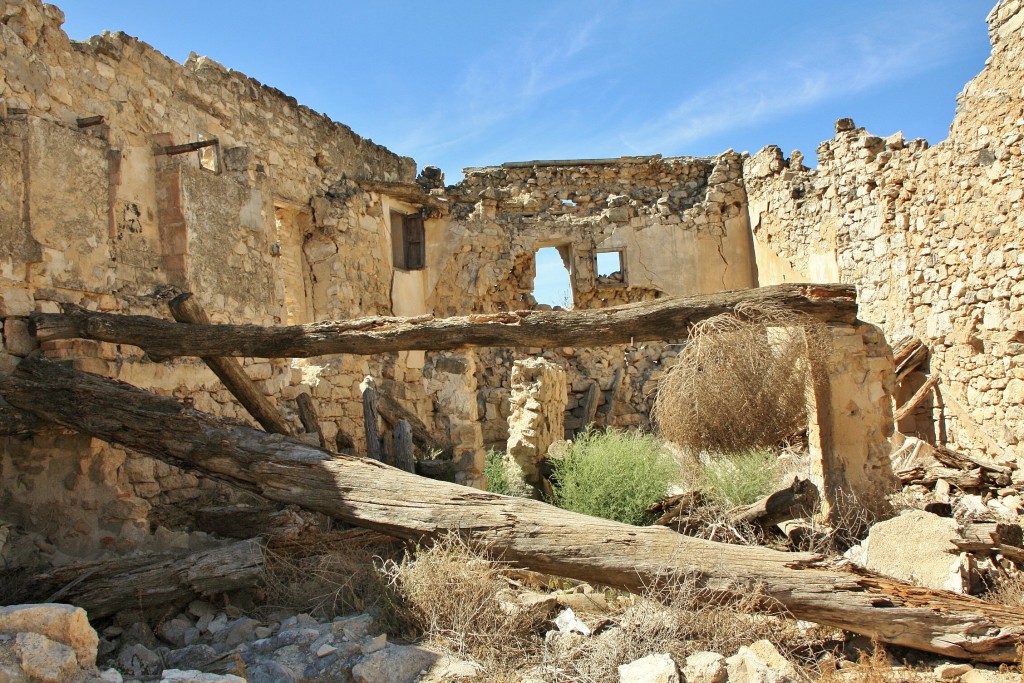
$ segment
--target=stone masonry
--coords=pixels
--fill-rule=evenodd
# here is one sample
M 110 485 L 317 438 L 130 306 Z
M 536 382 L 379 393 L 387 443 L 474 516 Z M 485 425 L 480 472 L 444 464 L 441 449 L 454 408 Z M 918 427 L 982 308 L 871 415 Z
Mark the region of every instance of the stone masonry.
M 1024 13 L 1021 0 L 1001 0 L 989 16 L 993 55 L 961 95 L 949 139 L 938 144 L 872 135 L 845 118 L 818 151 L 818 169 L 804 167 L 802 154 L 769 147 L 751 156 L 729 150 L 715 157 L 649 157 L 517 162 L 467 170 L 464 181 L 446 188 L 439 172 L 381 147 L 280 92 L 204 57 L 192 55 L 181 65 L 124 33 L 106 33 L 79 44 L 63 34 L 61 10 L 34 0 L 7 0 L 0 12 L 0 372 L 9 373 L 21 357 L 36 350 L 26 317 L 34 311 L 57 312 L 63 303 L 112 312 L 169 317 L 165 301 L 177 290 L 191 289 L 214 321 L 276 325 L 380 315 L 454 315 L 532 308 L 536 252 L 545 246 L 557 248 L 570 275 L 572 304 L 579 309 L 792 281 L 857 283 L 863 319 L 877 326 L 890 342 L 909 332 L 932 349 L 930 373 L 940 375 L 939 396 L 900 426 L 907 432 L 1024 465 L 1024 252 L 1021 248 Z M 565 373 L 564 434 L 582 427 L 582 399 L 594 381 L 600 389 L 598 416 L 604 425 L 647 427 L 657 381 L 679 350 L 679 343 L 637 343 L 605 348 L 508 349 L 271 360 L 242 359 L 249 376 L 296 427 L 296 395 L 311 392 L 329 444 L 342 432 L 364 447 L 358 384 L 367 374 L 452 447 L 459 482 L 483 487 L 484 446 L 507 442 L 515 360 L 540 357 Z M 134 453 L 52 427 L 30 438 L 0 437 L 0 520 L 40 530 L 60 549 L 78 555 L 141 547 L 160 523 L 185 522 L 190 509 L 237 495 L 216 483 Z M 200 410 L 252 422 L 206 366 L 193 359 L 151 360 L 134 347 L 85 341 L 49 342 L 39 352 L 77 367 L 186 401 Z M 888 392 L 905 399 L 923 379 L 913 376 L 894 388 L 881 335 L 868 328 L 835 331 L 845 360 L 833 365 L 831 415 L 848 415 L 844 430 L 871 423 L 868 450 L 846 456 L 841 466 L 869 478 L 885 438 Z M 602 273 L 602 256 L 619 265 Z

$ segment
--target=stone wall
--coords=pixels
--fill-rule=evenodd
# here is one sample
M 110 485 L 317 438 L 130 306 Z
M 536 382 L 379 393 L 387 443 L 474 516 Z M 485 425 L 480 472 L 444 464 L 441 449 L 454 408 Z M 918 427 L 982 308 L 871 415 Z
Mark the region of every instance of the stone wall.
M 275 90 L 200 56 L 180 64 L 120 32 L 77 43 L 61 32 L 61 11 L 36 0 L 9 0 L 0 11 L 0 375 L 35 348 L 26 316 L 71 302 L 90 309 L 167 317 L 166 300 L 179 287 L 193 290 L 214 321 L 274 325 L 378 315 L 448 315 L 532 308 L 536 250 L 556 246 L 570 274 L 573 302 L 580 309 L 798 280 L 856 282 L 864 319 L 879 324 L 890 340 L 911 332 L 928 342 L 943 401 L 927 404 L 913 422 L 918 432 L 1005 458 L 1024 457 L 1018 436 L 1024 432 L 1024 297 L 1021 247 L 1024 11 L 1019 0 L 1003 0 L 990 15 L 993 56 L 965 90 L 948 140 L 932 147 L 896 134 L 881 139 L 841 119 L 834 139 L 821 144 L 817 170 L 771 146 L 751 157 L 730 151 L 713 158 L 651 157 L 513 163 L 467 170 L 465 181 L 445 189 L 438 173 L 415 177 L 415 165 Z M 243 362 L 256 384 L 297 427 L 294 399 L 303 390 L 313 394 L 329 443 L 341 430 L 364 446 L 359 383 L 368 374 L 454 447 L 459 482 L 482 486 L 483 445 L 506 442 L 512 361 L 538 355 L 564 369 L 567 379 L 566 436 L 583 427 L 582 400 L 594 380 L 601 390 L 598 423 L 647 429 L 654 390 L 680 346 L 638 343 L 607 348 L 509 349 Z M 142 545 L 154 525 L 233 492 L 158 462 L 54 428 L 26 441 L 0 437 L 0 507 L 11 522 L 42 529 L 68 552 Z M 45 344 L 44 355 L 183 400 L 217 415 L 248 420 L 246 413 L 203 365 L 191 360 L 152 361 L 131 347 L 72 340 Z M 870 377 L 884 353 L 862 340 L 843 365 L 851 378 L 841 395 L 868 391 L 868 404 L 851 407 L 885 417 Z M 423 218 L 424 268 L 404 268 L 397 217 Z M 598 273 L 597 254 L 621 253 L 618 271 Z M 176 154 L 175 146 L 214 139 L 216 145 Z M 905 397 L 922 379 L 912 377 L 900 390 Z M 862 461 L 881 462 L 873 451 Z
M 890 341 L 912 332 L 931 348 L 930 372 L 939 374 L 942 402 L 928 403 L 924 410 L 932 414 L 915 424 L 960 447 L 981 449 L 998 458 L 1024 459 L 1020 438 L 1024 433 L 1024 251 L 1019 240 L 1024 226 L 1024 162 L 1020 153 L 1024 126 L 1024 11 L 1019 0 L 1004 0 L 989 15 L 992 55 L 983 71 L 962 91 L 949 139 L 930 148 L 924 140 L 904 141 L 899 133 L 880 139 L 847 120 L 838 121 L 836 137 L 818 147 L 819 168 L 804 169 L 796 152 L 787 160 L 777 148 L 767 148 L 745 162 L 744 171 L 760 284 L 807 279 L 858 283 L 861 317 L 881 325 Z

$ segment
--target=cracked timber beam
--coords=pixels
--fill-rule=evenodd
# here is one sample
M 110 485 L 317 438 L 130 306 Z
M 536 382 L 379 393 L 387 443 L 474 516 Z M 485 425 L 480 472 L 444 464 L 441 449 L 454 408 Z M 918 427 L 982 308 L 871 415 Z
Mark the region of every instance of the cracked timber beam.
M 535 500 L 508 497 L 447 483 L 427 480 L 371 460 L 335 455 L 283 436 L 269 434 L 196 411 L 171 399 L 31 356 L 0 384 L 0 395 L 11 404 L 50 421 L 244 488 L 268 499 L 323 513 L 342 521 L 418 542 L 454 530 L 486 545 L 498 558 L 542 572 L 635 590 L 672 580 L 694 581 L 719 594 L 738 598 L 760 594 L 763 609 L 784 609 L 795 617 L 856 632 L 890 643 L 959 658 L 993 662 L 1018 662 L 1017 648 L 1024 635 L 1024 612 L 945 591 L 917 587 L 871 574 L 818 566 L 819 557 L 806 553 L 788 553 L 755 546 L 727 545 L 681 535 L 663 527 L 636 527 L 561 510 Z
M 372 355 L 403 350 L 448 350 L 478 347 L 535 347 L 600 346 L 686 337 L 690 326 L 713 316 L 750 307 L 774 307 L 803 313 L 827 322 L 853 323 L 857 315 L 856 291 L 853 285 L 788 284 L 678 298 L 669 298 L 608 308 L 576 311 L 516 311 L 437 319 L 427 315 L 413 318 L 379 317 L 268 328 L 254 325 L 183 325 L 147 316 L 131 316 L 87 311 L 71 304 L 60 314 L 35 313 L 30 317 L 32 331 L 40 341 L 80 338 L 135 345 L 158 357 L 189 356 L 307 357 L 334 354 Z

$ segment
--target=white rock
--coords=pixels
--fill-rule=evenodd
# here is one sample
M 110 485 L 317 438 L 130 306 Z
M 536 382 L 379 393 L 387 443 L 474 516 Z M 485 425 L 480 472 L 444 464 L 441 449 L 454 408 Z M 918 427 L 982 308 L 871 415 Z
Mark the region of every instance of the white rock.
M 0 608 L 0 633 L 16 633 L 29 632 L 43 635 L 50 639 L 69 646 L 74 650 L 79 665 L 84 668 L 95 668 L 98 643 L 98 636 L 89 623 L 85 610 L 70 605 L 49 603 L 30 605 L 14 605 Z
M 682 672 L 684 680 L 688 683 L 725 683 L 727 679 L 727 670 L 724 656 L 718 653 L 705 651 L 695 653 L 687 657 Z
M 576 632 L 588 637 L 591 633 L 591 629 L 578 619 L 571 608 L 568 608 L 557 616 L 554 623 L 561 633 Z
M 110 668 L 100 673 L 100 679 L 106 683 L 123 683 L 123 676 L 116 669 Z
M 619 665 L 618 670 L 620 683 L 679 683 L 680 679 L 676 664 L 669 654 L 663 653 L 659 654 L 652 654 L 624 665 Z
M 316 651 L 316 657 L 324 657 L 334 653 L 338 651 L 338 648 L 326 643 L 319 647 Z
M 771 652 L 762 646 L 756 651 L 752 647 L 740 647 L 736 655 L 728 658 L 726 662 L 729 683 L 794 683 L 797 679 L 786 671 L 787 666 L 780 669 L 773 668 L 772 663 L 764 660 L 762 656 L 774 662 L 777 657 L 782 658 L 771 646 Z M 787 661 L 788 668 L 792 670 L 792 665 Z

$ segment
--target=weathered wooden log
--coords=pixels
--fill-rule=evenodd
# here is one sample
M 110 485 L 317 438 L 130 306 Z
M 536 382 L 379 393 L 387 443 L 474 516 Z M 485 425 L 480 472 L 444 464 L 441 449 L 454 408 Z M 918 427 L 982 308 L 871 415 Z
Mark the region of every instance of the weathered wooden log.
M 794 477 L 792 484 L 774 492 L 749 505 L 739 507 L 729 511 L 729 520 L 734 524 L 743 523 L 767 526 L 803 516 L 811 516 L 816 510 L 819 500 L 819 492 L 810 480 Z
M 377 407 L 379 416 L 392 428 L 402 421 L 408 422 L 412 431 L 411 435 L 414 444 L 420 448 L 427 455 L 433 451 L 447 451 L 451 445 L 441 442 L 433 437 L 426 426 L 415 414 L 408 410 L 386 391 L 378 387 L 377 394 Z
M 373 460 L 382 461 L 383 457 L 379 432 L 378 407 L 378 401 L 375 380 L 370 376 L 366 376 L 360 386 L 362 398 L 364 425 L 364 432 L 367 456 Z
M 42 428 L 45 423 L 32 413 L 15 408 L 0 398 L 0 437 L 9 436 L 18 436 L 23 437 L 30 436 Z
M 881 641 L 975 661 L 1018 662 L 1017 646 L 1024 637 L 1024 615 L 1019 610 L 952 593 L 913 586 L 868 573 L 822 568 L 815 554 L 778 552 L 767 548 L 720 544 L 684 536 L 662 527 L 635 527 L 561 510 L 538 501 L 508 497 L 443 482 L 431 482 L 371 460 L 334 455 L 279 435 L 271 435 L 198 412 L 171 399 L 32 357 L 0 384 L 0 394 L 14 406 L 33 411 L 42 418 L 256 492 L 266 498 L 320 512 L 341 520 L 416 542 L 456 530 L 487 546 L 496 557 L 543 572 L 639 591 L 665 581 L 689 580 L 727 597 L 761 596 L 766 609 L 786 609 L 793 616 L 875 637 Z
M 296 402 L 298 409 L 300 420 L 306 433 L 316 435 L 321 448 L 327 450 L 327 445 L 312 398 L 308 392 L 302 392 L 296 398 Z
M 928 356 L 929 352 L 928 348 L 918 337 L 908 336 L 897 341 L 893 346 L 894 363 L 897 381 L 901 381 L 920 366 Z
M 195 514 L 195 526 L 198 530 L 228 538 L 245 539 L 259 536 L 271 540 L 295 537 L 318 526 L 315 519 L 318 515 L 292 508 L 279 509 L 275 507 L 243 505 L 230 505 L 200 509 Z
M 146 609 L 170 603 L 182 603 L 204 595 L 211 595 L 254 586 L 260 579 L 263 563 L 259 538 L 186 555 L 150 554 L 134 555 L 95 561 L 66 564 L 31 579 L 26 585 L 26 593 L 17 595 L 18 602 L 65 602 L 84 608 L 92 619 L 102 618 L 128 609 Z
M 368 355 L 405 350 L 447 350 L 477 347 L 536 347 L 595 346 L 686 337 L 690 325 L 743 306 L 776 307 L 806 314 L 828 322 L 853 323 L 857 314 L 856 293 L 853 285 L 782 284 L 774 286 L 678 298 L 666 298 L 603 309 L 560 311 L 519 311 L 437 319 L 427 315 L 413 318 L 380 317 L 269 328 L 252 325 L 197 325 L 186 328 L 168 321 L 146 316 L 128 316 L 90 311 L 68 304 L 62 314 L 33 313 L 30 317 L 30 328 L 40 341 L 74 338 L 84 338 L 133 345 L 163 357 L 188 356 L 304 357 L 342 353 Z
M 217 376 L 225 386 L 267 432 L 282 434 L 292 434 L 292 429 L 263 393 L 259 391 L 245 372 L 240 362 L 232 358 L 204 355 L 201 359 Z M 173 317 L 180 323 L 203 325 L 211 324 L 206 312 L 191 293 L 186 292 L 172 299 L 168 304 Z
M 401 420 L 394 428 L 393 448 L 394 462 L 395 467 L 407 472 L 415 472 L 415 463 L 413 451 L 412 429 L 407 421 Z

